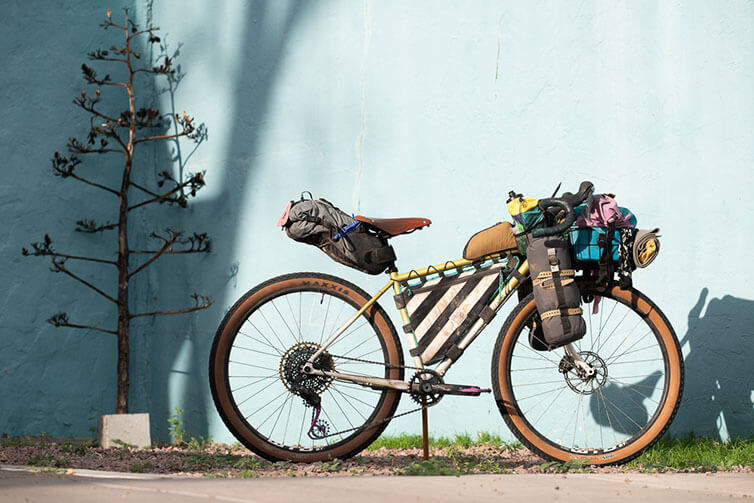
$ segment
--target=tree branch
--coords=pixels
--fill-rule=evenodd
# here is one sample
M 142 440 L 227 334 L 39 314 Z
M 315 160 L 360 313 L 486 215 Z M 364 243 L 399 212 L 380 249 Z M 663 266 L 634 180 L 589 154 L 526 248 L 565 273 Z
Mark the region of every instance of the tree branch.
M 181 233 L 173 229 L 166 230 L 170 233 L 170 237 L 166 241 L 163 247 L 158 251 L 149 259 L 140 266 L 128 274 L 127 278 L 130 278 L 136 274 L 150 265 L 166 252 L 177 240 Z
M 97 222 L 93 220 L 79 220 L 75 223 L 77 224 L 76 231 L 86 233 L 95 233 L 113 229 L 118 228 L 119 224 L 115 224 L 108 222 L 106 224 L 102 225 L 97 224 Z
M 183 309 L 168 311 L 160 311 L 145 313 L 130 314 L 130 318 L 149 316 L 167 315 L 189 313 L 210 307 L 215 302 L 212 298 L 194 293 L 191 297 L 195 300 L 196 305 L 192 307 Z
M 75 155 L 71 155 L 70 158 L 61 155 L 55 151 L 54 158 L 51 160 L 53 169 L 55 175 L 64 178 L 71 177 L 85 183 L 107 191 L 120 197 L 120 193 L 110 188 L 91 181 L 77 175 L 74 172 L 75 167 L 82 162 Z
M 52 241 L 48 234 L 45 234 L 43 242 L 32 242 L 33 253 L 26 248 L 22 248 L 22 255 L 27 256 L 49 256 L 53 258 L 70 259 L 117 265 L 118 264 L 114 261 L 90 257 L 76 256 L 58 253 L 53 250 L 52 245 Z
M 47 322 L 57 327 L 66 327 L 84 329 L 94 330 L 116 335 L 118 335 L 116 331 L 106 329 L 99 327 L 94 326 L 73 324 L 68 321 L 67 313 L 61 312 L 54 315 L 47 320 Z
M 173 189 L 161 195 L 158 195 L 152 199 L 141 202 L 129 207 L 128 211 L 153 203 L 158 202 L 174 202 L 180 204 L 180 200 L 177 198 L 170 198 L 169 196 L 179 191 L 181 188 L 186 186 L 190 182 L 186 181 Z
M 81 278 L 73 273 L 64 266 L 65 259 L 58 259 L 52 256 L 51 261 L 53 265 L 52 272 L 61 272 L 80 282 L 91 289 L 112 302 L 117 304 L 117 300 L 112 297 L 101 290 L 92 284 Z

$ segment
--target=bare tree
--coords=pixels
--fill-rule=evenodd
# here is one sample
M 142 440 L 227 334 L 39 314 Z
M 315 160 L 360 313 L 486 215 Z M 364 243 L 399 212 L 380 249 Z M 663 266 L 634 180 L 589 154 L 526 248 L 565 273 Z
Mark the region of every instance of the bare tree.
M 137 146 L 160 141 L 177 141 L 180 137 L 192 140 L 197 146 L 208 137 L 203 124 L 196 126 L 193 118 L 186 114 L 164 114 L 151 106 L 137 107 L 135 79 L 138 75 L 175 77 L 173 61 L 166 53 L 159 56 L 153 66 L 138 65 L 142 57 L 137 45 L 145 39 L 147 44 L 159 43 L 158 28 L 152 27 L 141 29 L 131 20 L 128 9 L 124 9 L 124 21 L 122 25 L 113 21 L 109 9 L 101 26 L 105 30 L 113 29 L 122 35 L 123 45 L 92 51 L 87 55 L 90 60 L 118 65 L 124 77 L 120 82 L 107 74 L 102 77 L 90 66 L 83 64 L 81 68 L 84 80 L 95 89 L 93 95 L 84 91 L 72 102 L 90 115 L 89 133 L 84 141 L 71 137 L 67 144 L 68 156 L 55 152 L 52 162 L 53 174 L 64 179 L 72 179 L 116 196 L 118 201 L 118 222 L 114 223 L 88 219 L 76 221 L 76 231 L 93 234 L 117 231 L 117 256 L 115 260 L 62 253 L 54 250 L 52 240 L 47 234 L 41 242 L 32 243 L 31 249 L 22 249 L 23 256 L 49 256 L 53 271 L 64 274 L 84 285 L 117 306 L 117 324 L 115 329 L 71 322 L 66 312 L 57 313 L 46 321 L 56 326 L 92 330 L 116 335 L 118 344 L 116 413 L 129 413 L 129 333 L 131 320 L 139 317 L 189 313 L 209 307 L 213 301 L 210 297 L 193 293 L 193 305 L 179 309 L 132 313 L 129 308 L 129 285 L 134 276 L 166 255 L 211 252 L 211 242 L 206 233 L 194 233 L 190 235 L 171 227 L 149 235 L 158 244 L 152 249 L 133 249 L 129 247 L 128 219 L 131 212 L 154 203 L 174 205 L 185 208 L 188 202 L 205 183 L 202 173 L 191 173 L 175 177 L 168 171 L 160 171 L 155 182 L 156 188 L 152 189 L 133 181 L 134 156 Z M 81 157 L 90 154 L 116 154 L 122 157 L 122 174 L 120 186 L 113 188 L 82 175 L 76 168 L 82 163 Z M 114 266 L 117 271 L 115 294 L 84 279 L 68 262 L 78 262 Z M 102 102 L 102 88 L 121 88 L 128 107 L 118 115 L 109 113 Z

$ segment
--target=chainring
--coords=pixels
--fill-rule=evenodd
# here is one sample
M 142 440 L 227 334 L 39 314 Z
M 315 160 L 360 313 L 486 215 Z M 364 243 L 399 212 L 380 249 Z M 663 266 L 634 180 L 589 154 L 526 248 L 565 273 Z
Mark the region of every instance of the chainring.
M 431 390 L 432 386 L 444 384 L 442 376 L 434 370 L 428 369 L 423 369 L 416 372 L 409 381 L 410 398 L 414 401 L 423 406 L 429 407 L 438 403 L 444 397 L 443 393 Z

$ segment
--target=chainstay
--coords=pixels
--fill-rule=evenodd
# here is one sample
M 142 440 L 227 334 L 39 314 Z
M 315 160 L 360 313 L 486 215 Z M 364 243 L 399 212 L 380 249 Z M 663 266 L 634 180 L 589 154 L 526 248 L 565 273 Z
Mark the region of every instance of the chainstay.
M 317 438 L 319 439 L 323 439 L 350 432 L 369 428 L 392 420 L 393 419 L 423 410 L 421 406 L 420 407 L 384 418 L 380 420 L 373 421 L 364 425 L 327 434 Z M 412 366 L 391 364 L 350 357 L 330 354 L 330 356 L 335 359 L 339 358 L 358 362 L 379 365 L 389 368 L 399 368 L 417 370 L 424 370 L 421 368 Z M 315 420 L 314 415 L 315 411 L 313 409 L 313 424 Z M 326 375 L 327 375 L 327 371 L 321 371 Z

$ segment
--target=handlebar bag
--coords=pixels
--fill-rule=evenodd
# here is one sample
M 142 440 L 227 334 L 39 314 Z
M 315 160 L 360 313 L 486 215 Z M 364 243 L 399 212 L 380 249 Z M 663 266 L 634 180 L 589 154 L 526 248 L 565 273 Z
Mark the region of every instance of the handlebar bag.
M 569 244 L 566 239 L 559 236 L 537 238 L 529 238 L 527 242 L 526 253 L 530 268 L 535 300 L 539 316 L 529 335 L 530 346 L 538 350 L 550 350 L 578 340 L 586 334 L 586 327 L 582 314 L 580 293 L 575 280 L 575 271 L 572 266 Z
M 363 226 L 356 220 L 325 199 L 303 199 L 297 202 L 291 202 L 278 223 L 291 239 L 316 246 L 337 262 L 369 274 L 378 274 L 385 271 L 396 259 L 393 249 L 384 238 Z

